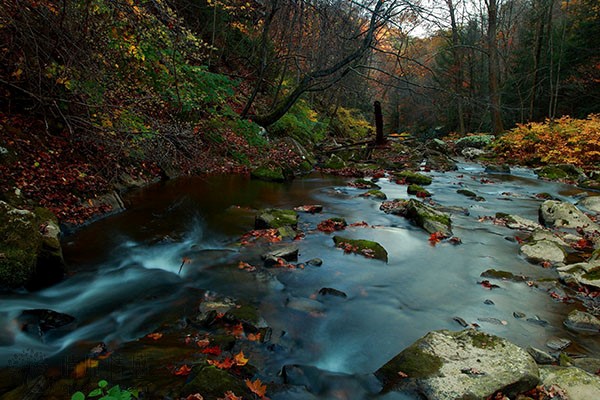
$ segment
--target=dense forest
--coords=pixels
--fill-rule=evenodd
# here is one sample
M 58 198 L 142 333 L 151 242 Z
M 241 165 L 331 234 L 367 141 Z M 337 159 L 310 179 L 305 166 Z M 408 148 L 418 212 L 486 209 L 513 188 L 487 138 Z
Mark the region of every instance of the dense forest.
M 597 1 L 514 0 L 408 1 L 274 0 L 252 1 L 230 0 L 72 0 L 7 0 L 0 8 L 1 67 L 0 71 L 2 148 L 19 156 L 19 168 L 1 166 L 6 177 L 3 193 L 17 188 L 33 198 L 45 198 L 45 207 L 56 203 L 43 192 L 52 187 L 69 186 L 72 207 L 91 193 L 107 188 L 125 171 L 130 175 L 172 175 L 241 168 L 253 164 L 259 153 L 272 152 L 275 159 L 281 155 L 266 144 L 265 127 L 271 139 L 290 137 L 309 147 L 330 137 L 359 139 L 371 134 L 373 101 L 382 103 L 386 134 L 407 132 L 422 138 L 477 132 L 499 133 L 523 123 L 542 122 L 565 116 L 582 119 L 600 110 L 600 11 Z M 45 175 L 47 182 L 32 186 L 32 178 Z

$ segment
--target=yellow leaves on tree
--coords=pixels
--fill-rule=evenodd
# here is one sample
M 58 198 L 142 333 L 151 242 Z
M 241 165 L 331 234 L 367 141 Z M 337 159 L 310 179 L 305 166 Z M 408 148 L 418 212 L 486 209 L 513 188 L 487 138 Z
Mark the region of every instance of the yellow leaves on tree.
M 533 161 L 537 162 L 558 164 L 563 163 L 572 164 L 583 167 L 590 166 L 600 163 L 600 115 L 592 114 L 586 119 L 576 119 L 566 116 L 553 121 L 548 120 L 543 123 L 535 123 L 521 124 L 501 137 L 496 147 L 496 151 L 500 156 L 520 162 L 525 163 Z

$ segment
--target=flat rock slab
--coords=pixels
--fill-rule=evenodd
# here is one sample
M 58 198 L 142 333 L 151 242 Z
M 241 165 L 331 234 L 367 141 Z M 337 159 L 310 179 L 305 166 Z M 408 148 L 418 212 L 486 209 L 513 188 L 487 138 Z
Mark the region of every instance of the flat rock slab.
M 376 377 L 383 383 L 384 391 L 395 390 L 416 392 L 428 399 L 434 400 L 475 399 L 486 399 L 500 389 L 504 394 L 510 396 L 534 388 L 539 382 L 538 368 L 533 358 L 523 349 L 501 338 L 472 329 L 456 332 L 444 330 L 430 332 L 407 348 L 375 372 Z
M 559 228 L 570 228 L 572 229 L 581 228 L 588 231 L 600 230 L 600 226 L 595 223 L 580 210 L 572 204 L 554 200 L 547 200 L 540 205 L 539 213 L 541 222 L 548 227 Z
M 572 264 L 557 268 L 560 279 L 567 284 L 575 284 L 588 286 L 593 288 L 596 290 L 600 290 L 600 260 L 596 260 L 588 263 L 582 263 Z
M 573 310 L 567 317 L 564 323 L 568 328 L 579 331 L 584 331 L 594 333 L 600 333 L 600 319 L 593 315 L 589 313 L 577 310 Z
M 299 218 L 297 212 L 293 210 L 277 209 L 264 209 L 259 211 L 255 219 L 255 229 L 266 229 L 279 228 L 289 226 L 295 229 L 297 226 Z
M 600 378 L 588 373 L 580 368 L 573 367 L 542 366 L 540 369 L 540 377 L 544 386 L 549 387 L 553 385 L 557 385 L 563 390 L 570 400 L 585 400 L 600 399 Z
M 564 262 L 566 258 L 565 251 L 557 244 L 553 241 L 547 240 L 541 240 L 533 243 L 523 245 L 520 250 L 527 260 L 533 262 L 549 262 L 554 264 Z
M 577 203 L 577 205 L 580 205 L 588 210 L 596 213 L 600 213 L 600 196 L 589 196 Z

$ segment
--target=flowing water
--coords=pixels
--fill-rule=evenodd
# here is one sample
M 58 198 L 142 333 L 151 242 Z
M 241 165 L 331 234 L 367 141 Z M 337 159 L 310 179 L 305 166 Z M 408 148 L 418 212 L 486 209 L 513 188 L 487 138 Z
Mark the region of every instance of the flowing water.
M 431 246 L 428 234 L 402 218 L 379 211 L 380 201 L 358 196 L 365 191 L 347 186 L 348 179 L 315 174 L 284 184 L 253 181 L 237 176 L 178 179 L 144 188 L 127 196 L 128 210 L 87 226 L 64 240 L 64 253 L 72 272 L 62 283 L 38 292 L 3 295 L 0 305 L 0 363 L 4 366 L 14 364 L 25 352 L 50 360 L 60 359 L 82 343 L 106 342 L 114 346 L 148 334 L 162 323 L 185 313 L 186 301 L 198 294 L 196 289 L 209 290 L 257 305 L 283 352 L 272 353 L 262 373 L 274 376 L 286 363 L 317 367 L 314 386 L 331 385 L 320 392 L 351 391 L 351 398 L 367 398 L 378 389 L 370 374 L 429 330 L 462 329 L 452 317 L 478 323 L 483 331 L 502 336 L 521 346 L 533 346 L 544 349 L 547 339 L 556 336 L 570 339 L 576 343 L 571 349 L 583 354 L 600 354 L 600 342 L 592 337 L 573 333 L 563 328 L 563 319 L 576 305 L 554 301 L 545 288 L 528 287 L 524 282 L 494 281 L 502 287 L 489 291 L 478 284 L 481 272 L 491 268 L 525 275 L 534 280 L 556 276 L 553 270 L 528 263 L 518 255 L 518 243 L 509 239 L 520 233 L 487 221 L 479 222 L 479 217 L 505 212 L 536 220 L 540 201 L 534 195 L 543 191 L 565 201 L 575 202 L 579 190 L 567 185 L 540 181 L 529 170 L 517 169 L 510 174 L 487 174 L 476 164 L 460 164 L 460 171 L 444 173 L 431 172 L 433 200 L 443 206 L 461 206 L 469 211 L 452 213 L 453 231 L 463 242 L 458 246 L 445 242 Z M 322 204 L 325 210 L 319 214 L 300 213 L 300 227 L 307 235 L 298 242 L 301 262 L 317 257 L 323 259 L 323 266 L 292 270 L 274 269 L 255 274 L 237 269 L 237 262 L 257 260 L 256 250 L 235 245 L 243 234 L 253 228 L 255 210 L 264 207 L 289 208 L 305 204 Z M 389 263 L 344 253 L 333 246 L 332 236 L 315 230 L 318 222 L 330 217 L 343 217 L 350 223 L 364 221 L 370 226 L 348 228 L 342 235 L 380 242 L 388 250 Z M 16 320 L 22 309 L 50 309 L 77 317 L 77 329 L 57 334 L 47 333 L 44 341 L 20 331 Z M 388 198 L 408 198 L 405 187 L 382 178 L 378 183 Z M 313 296 L 322 287 L 336 288 L 348 294 L 346 299 L 330 296 Z M 479 203 L 456 193 L 459 188 L 468 188 L 487 200 Z M 513 317 L 514 310 L 549 322 L 544 326 Z M 289 393 L 275 398 L 305 398 L 306 393 Z M 184 256 L 191 260 L 178 274 Z M 403 398 L 397 393 L 385 398 Z

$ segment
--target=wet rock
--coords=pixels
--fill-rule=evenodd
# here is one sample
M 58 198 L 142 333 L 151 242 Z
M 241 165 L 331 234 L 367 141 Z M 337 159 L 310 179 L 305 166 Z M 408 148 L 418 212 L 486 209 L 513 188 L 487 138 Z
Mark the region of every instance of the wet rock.
M 571 359 L 572 365 L 592 374 L 596 374 L 600 369 L 600 358 L 586 357 L 581 358 L 575 358 Z
M 259 211 L 255 218 L 255 229 L 263 229 L 280 228 L 285 226 L 289 226 L 295 229 L 298 223 L 298 214 L 294 210 L 274 209 L 264 209 Z
M 423 395 L 426 399 L 439 400 L 464 398 L 473 399 L 486 399 L 499 390 L 508 396 L 534 388 L 538 382 L 538 368 L 533 358 L 523 349 L 501 338 L 471 329 L 458 332 L 444 331 L 433 331 L 411 345 L 374 373 L 384 386 L 384 391 L 395 390 L 411 390 Z
M 526 321 L 536 325 L 542 326 L 543 327 L 548 325 L 550 323 L 547 321 L 542 319 L 538 316 L 536 314 L 536 316 L 529 318 L 526 319 Z
M 585 179 L 586 177 L 583 171 L 579 168 L 571 164 L 560 164 L 554 165 L 545 166 L 535 170 L 536 174 L 541 178 L 552 180 L 569 180 L 576 181 Z
M 426 143 L 426 147 L 429 149 L 439 152 L 443 154 L 448 154 L 450 150 L 450 149 L 447 143 L 442 140 L 435 138 Z
M 455 148 L 460 151 L 466 148 L 484 149 L 492 143 L 496 136 L 490 135 L 472 135 L 458 139 L 455 143 Z
M 592 231 L 596 230 L 600 231 L 600 226 L 595 223 L 581 211 L 572 204 L 564 202 L 552 200 L 546 200 L 540 207 L 539 212 L 540 220 L 545 226 L 555 228 L 569 228 L 573 229 L 577 228 L 581 228 L 586 231 Z
M 334 235 L 333 240 L 336 246 L 343 249 L 346 252 L 360 254 L 368 258 L 372 258 L 388 262 L 388 252 L 378 243 L 373 241 L 360 239 L 352 239 Z
M 559 237 L 554 233 L 550 231 L 542 229 L 536 229 L 532 234 L 529 240 L 534 242 L 542 240 L 546 240 L 551 241 L 564 248 L 568 246 L 568 245 L 563 239 Z
M 294 211 L 299 212 L 304 212 L 312 214 L 319 213 L 323 211 L 323 206 L 321 205 L 302 205 L 304 206 L 299 206 L 294 208 Z
M 560 351 L 568 347 L 572 342 L 568 339 L 556 337 L 553 337 L 546 341 L 546 346 L 551 349 L 556 351 Z
M 490 278 L 507 280 L 514 281 L 525 281 L 526 277 L 519 275 L 515 275 L 511 272 L 498 270 L 494 269 L 488 269 L 480 274 L 481 277 L 485 277 Z
M 360 178 L 361 179 L 357 179 L 350 184 L 352 186 L 361 189 L 381 189 L 381 187 L 375 183 L 371 181 Z
M 347 298 L 347 294 L 342 291 L 333 288 L 323 287 L 325 288 L 321 288 L 318 292 L 319 295 L 326 296 L 333 296 L 338 297 Z
M 319 258 L 314 258 L 306 262 L 307 265 L 319 267 L 323 264 L 323 260 Z
M 485 201 L 485 198 L 482 197 L 477 195 L 475 192 L 465 189 L 459 189 L 458 188 L 457 193 L 472 199 L 476 201 Z
M 545 240 L 540 240 L 540 241 L 529 243 L 521 246 L 520 251 L 527 260 L 534 263 L 549 262 L 554 264 L 564 262 L 566 258 L 566 254 L 564 250 L 553 241 Z
M 596 290 L 600 290 L 600 260 L 594 260 L 594 261 L 572 264 L 556 268 L 560 278 L 564 282 L 569 284 L 590 286 Z
M 445 155 L 440 153 L 435 154 L 434 152 L 427 152 L 424 154 L 425 160 L 425 166 L 432 170 L 440 171 L 444 172 L 449 171 L 454 171 L 458 170 L 458 166 L 452 159 Z
M 43 337 L 47 332 L 55 330 L 64 330 L 74 323 L 75 319 L 73 316 L 47 309 L 32 309 L 30 310 L 24 310 L 17 319 L 18 322 L 21 326 L 21 330 L 34 336 Z
M 582 200 L 577 203 L 578 207 L 579 205 L 595 213 L 600 213 L 600 196 L 589 196 Z
M 265 263 L 265 266 L 270 267 L 277 264 L 280 258 L 286 261 L 298 261 L 299 247 L 295 245 L 287 245 L 289 246 L 278 247 L 266 253 L 261 256 Z
M 212 366 L 206 366 L 202 367 L 196 366 L 188 378 L 187 382 L 182 389 L 182 396 L 188 396 L 197 393 L 201 393 L 206 398 L 216 398 L 221 397 L 228 391 L 232 391 L 238 396 L 245 398 L 252 398 L 252 395 L 242 378 L 231 375 L 226 370 L 222 370 Z
M 418 226 L 423 228 L 429 233 L 440 232 L 446 236 L 452 236 L 451 225 L 451 220 L 449 215 L 435 209 L 415 199 L 411 199 L 406 201 L 396 201 L 384 202 L 380 208 L 387 213 L 403 216 L 410 220 Z
M 360 196 L 368 197 L 380 200 L 386 200 L 387 198 L 386 194 L 379 190 L 370 190 Z
M 523 230 L 528 231 L 533 231 L 537 229 L 541 229 L 543 227 L 535 221 L 524 218 L 517 215 L 496 213 L 496 217 L 502 217 L 506 222 L 506 226 L 511 229 Z
M 466 328 L 470 326 L 463 318 L 455 316 L 454 318 L 453 316 L 453 320 L 459 324 L 463 327 Z
M 486 299 L 485 301 L 484 299 L 484 304 L 489 305 L 495 305 L 494 301 L 490 299 Z
M 550 387 L 555 384 L 566 393 L 568 400 L 583 400 L 600 399 L 600 378 L 575 367 L 541 366 L 539 370 L 542 382 L 545 387 Z
M 532 347 L 528 347 L 527 352 L 533 357 L 537 364 L 542 365 L 548 365 L 556 362 L 556 360 L 553 356 L 546 352 L 542 350 Z
M 499 164 L 501 165 L 495 164 L 490 164 L 485 166 L 485 172 L 488 173 L 495 173 L 510 174 L 511 171 L 509 165 L 505 164 Z
M 62 279 L 66 269 L 59 240 L 61 232 L 56 217 L 48 210 L 39 208 L 33 212 L 15 208 L 3 201 L 0 201 L 0 259 L 0 287 L 13 289 L 25 286 L 30 289 L 39 289 L 50 285 Z
M 419 173 L 408 171 L 403 171 L 395 175 L 396 179 L 404 181 L 409 184 L 426 185 L 430 185 L 432 182 L 432 178 L 428 176 Z
M 578 331 L 584 331 L 596 333 L 600 333 L 600 319 L 593 315 L 589 313 L 577 310 L 573 310 L 569 314 L 564 322 L 564 324 L 567 328 Z
M 518 319 L 521 319 L 526 317 L 526 314 L 522 312 L 518 311 L 514 311 L 513 314 L 514 317 Z
M 280 182 L 285 182 L 286 178 L 284 169 L 280 166 L 272 162 L 268 162 L 259 166 L 251 171 L 251 178 L 265 181 Z
M 410 184 L 407 188 L 407 193 L 411 195 L 416 195 L 419 197 L 431 197 L 431 193 L 429 192 L 421 186 L 416 184 Z

